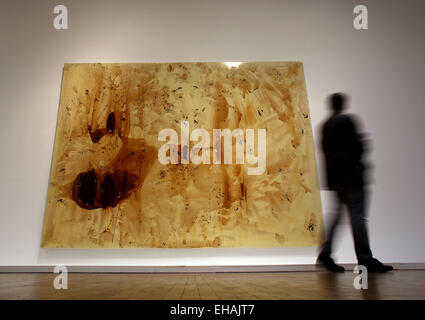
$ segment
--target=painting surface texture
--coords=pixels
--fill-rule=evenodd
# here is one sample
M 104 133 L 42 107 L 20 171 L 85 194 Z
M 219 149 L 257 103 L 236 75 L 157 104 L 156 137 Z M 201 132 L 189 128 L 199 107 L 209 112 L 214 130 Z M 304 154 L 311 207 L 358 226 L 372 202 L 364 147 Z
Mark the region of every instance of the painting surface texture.
M 301 62 L 251 62 L 238 65 L 218 63 L 66 64 L 65 63 L 41 247 L 110 248 L 140 247 L 161 248 L 252 247 L 312 246 L 319 244 L 323 231 L 321 206 L 312 133 L 303 67 Z M 177 163 L 162 164 L 158 156 L 171 138 L 161 141 L 160 134 L 165 128 L 178 135 Z M 214 132 L 224 133 L 226 129 L 240 134 L 229 139 L 231 151 L 226 153 L 224 135 L 219 150 L 214 145 Z M 193 135 L 200 132 L 206 133 L 202 151 Z M 263 167 L 249 175 L 248 168 L 260 167 L 260 151 L 264 150 Z M 265 147 L 260 149 L 259 131 L 265 132 Z M 196 163 L 196 156 L 204 156 L 204 162 Z M 259 162 L 248 162 L 248 153 Z M 248 149 L 250 137 L 255 148 Z M 171 149 L 165 155 L 171 159 Z

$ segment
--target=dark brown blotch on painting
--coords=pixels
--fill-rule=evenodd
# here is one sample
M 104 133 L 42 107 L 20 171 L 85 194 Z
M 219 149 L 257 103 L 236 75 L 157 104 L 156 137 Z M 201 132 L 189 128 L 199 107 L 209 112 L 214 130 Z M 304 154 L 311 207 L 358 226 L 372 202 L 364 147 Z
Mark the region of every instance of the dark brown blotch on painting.
M 97 143 L 106 133 L 106 130 L 104 129 L 97 129 L 93 131 L 92 130 L 91 126 L 88 126 L 88 129 L 90 137 L 93 143 Z
M 101 204 L 102 208 L 107 208 L 108 206 L 112 207 L 114 206 L 115 198 L 115 188 L 114 181 L 112 177 L 111 173 L 107 172 L 105 176 L 102 183 L 100 188 Z
M 72 192 L 74 199 L 81 208 L 91 209 L 94 205 L 96 197 L 97 183 L 97 179 L 95 171 L 93 169 L 79 174 L 74 181 Z
M 132 194 L 142 187 L 145 176 L 157 158 L 157 152 L 155 148 L 145 144 L 142 139 L 134 139 L 122 138 L 122 146 L 115 160 L 106 167 L 90 169 L 77 175 L 71 186 L 72 193 L 71 198 L 81 207 L 89 210 L 93 209 L 115 207 L 122 201 L 129 198 Z M 89 169 L 91 167 L 89 162 Z
M 113 133 L 115 130 L 116 125 L 115 116 L 114 112 L 111 112 L 108 116 L 107 121 L 107 125 L 106 132 L 109 133 Z
M 89 134 L 91 139 L 93 143 L 97 143 L 104 135 L 109 134 L 113 134 L 115 130 L 116 126 L 115 112 L 112 112 L 108 115 L 106 123 L 106 128 L 100 128 L 93 131 L 90 125 L 88 127 Z
M 101 174 L 97 174 L 94 169 L 79 174 L 75 180 L 72 189 L 73 200 L 82 208 L 91 210 L 92 209 L 104 208 L 117 206 L 119 202 L 128 198 L 134 189 L 138 186 L 139 178 L 137 175 L 126 172 L 128 171 L 118 170 Z
M 247 196 L 247 192 L 245 184 L 242 182 L 240 183 L 241 191 L 241 200 L 245 200 Z

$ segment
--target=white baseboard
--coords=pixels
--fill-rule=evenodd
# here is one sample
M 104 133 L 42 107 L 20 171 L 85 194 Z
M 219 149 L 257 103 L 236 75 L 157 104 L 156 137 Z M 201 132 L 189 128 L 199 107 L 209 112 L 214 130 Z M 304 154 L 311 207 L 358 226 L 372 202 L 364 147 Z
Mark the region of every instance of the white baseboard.
M 313 264 L 304 264 L 302 265 L 253 265 L 199 266 L 125 266 L 77 265 L 71 265 L 67 266 L 68 272 L 79 273 L 218 273 L 229 272 L 233 273 L 250 272 L 275 272 L 320 271 L 322 269 Z M 53 272 L 55 265 L 20 265 L 16 266 L 0 266 L 0 273 L 49 273 Z M 394 266 L 395 270 L 425 270 L 425 263 L 387 263 Z M 342 264 L 346 270 L 353 270 L 356 264 Z

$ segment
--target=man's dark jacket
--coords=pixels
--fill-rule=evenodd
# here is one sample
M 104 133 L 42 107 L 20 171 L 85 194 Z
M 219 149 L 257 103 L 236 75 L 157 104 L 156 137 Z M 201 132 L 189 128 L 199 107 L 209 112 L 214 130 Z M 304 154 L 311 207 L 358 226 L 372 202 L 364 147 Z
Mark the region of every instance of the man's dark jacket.
M 359 186 L 364 184 L 363 171 L 364 173 L 364 166 L 362 162 L 362 158 L 364 151 L 363 145 L 359 135 L 356 129 L 356 125 L 353 117 L 346 114 L 333 114 L 324 124 L 322 130 L 322 147 L 324 151 L 327 175 L 327 182 L 330 189 L 336 189 L 341 186 Z

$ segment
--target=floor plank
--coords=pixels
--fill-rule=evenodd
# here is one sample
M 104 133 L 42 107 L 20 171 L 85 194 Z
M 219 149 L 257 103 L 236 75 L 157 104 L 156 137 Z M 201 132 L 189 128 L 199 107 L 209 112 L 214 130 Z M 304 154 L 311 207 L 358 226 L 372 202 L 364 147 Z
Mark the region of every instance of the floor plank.
M 246 299 L 362 299 L 425 299 L 425 270 L 399 270 L 384 274 L 368 274 L 368 290 L 356 290 L 353 285 L 353 280 L 357 275 L 350 272 L 339 274 L 323 272 L 288 272 L 254 273 L 162 273 L 151 274 L 111 273 L 69 273 L 68 278 L 68 290 L 56 290 L 53 286 L 53 282 L 57 274 L 43 273 L 0 273 L 0 299 L 119 299 L 180 300 L 195 299 L 212 300 L 229 299 L 233 300 Z

